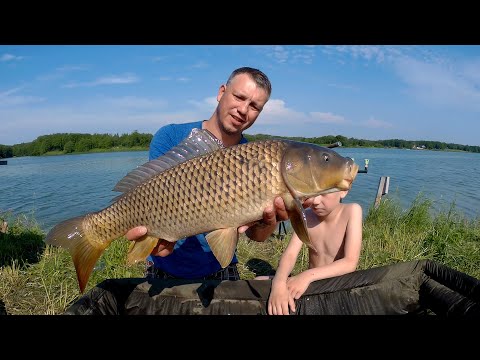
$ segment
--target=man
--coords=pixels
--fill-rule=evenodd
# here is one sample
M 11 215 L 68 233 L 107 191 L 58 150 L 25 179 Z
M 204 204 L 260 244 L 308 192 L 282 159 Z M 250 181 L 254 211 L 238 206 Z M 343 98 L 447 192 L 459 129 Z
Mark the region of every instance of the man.
M 256 69 L 248 67 L 243 67 L 233 71 L 226 83 L 221 85 L 218 91 L 217 98 L 218 105 L 211 117 L 207 120 L 183 124 L 169 124 L 159 129 L 151 141 L 149 155 L 150 161 L 164 154 L 187 137 L 194 128 L 208 129 L 225 147 L 247 142 L 243 134 L 245 130 L 252 126 L 268 101 L 271 93 L 271 85 L 267 76 L 262 72 Z M 223 270 L 208 246 L 203 233 L 172 243 L 161 239 L 147 260 L 147 277 L 201 279 L 238 280 L 239 276 L 236 265 L 238 261 L 235 255 L 230 265 Z M 283 200 L 277 196 L 273 205 L 266 208 L 263 215 L 263 221 L 238 227 L 238 233 L 244 233 L 251 239 L 257 241 L 265 241 L 276 228 L 277 221 L 282 221 L 288 218 Z M 132 229 L 126 233 L 126 239 L 131 240 L 139 239 L 147 233 L 146 227 L 141 226 Z

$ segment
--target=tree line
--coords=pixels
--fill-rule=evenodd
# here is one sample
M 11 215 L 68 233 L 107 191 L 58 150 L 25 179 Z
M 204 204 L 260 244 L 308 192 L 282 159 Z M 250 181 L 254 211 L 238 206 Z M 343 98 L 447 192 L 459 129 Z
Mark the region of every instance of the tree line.
M 10 146 L 0 145 L 0 157 L 27 156 L 35 156 L 44 155 L 51 152 L 64 153 L 64 154 L 89 152 L 95 149 L 104 150 L 117 149 L 148 148 L 153 135 L 135 131 L 130 134 L 93 134 L 71 133 L 60 133 L 49 135 L 44 135 L 31 142 L 18 144 Z
M 327 136 L 309 138 L 303 137 L 280 137 L 283 138 L 298 141 L 313 143 L 318 145 L 325 146 L 340 142 L 343 147 L 362 147 L 389 148 L 412 149 L 417 147 L 429 150 L 453 150 L 471 152 L 480 153 L 480 146 L 475 146 L 465 145 L 435 141 L 420 140 L 412 141 L 398 139 L 378 140 L 368 140 L 352 138 L 348 138 L 340 135 L 335 136 L 331 135 Z M 246 135 L 247 139 L 250 141 L 273 138 L 280 138 L 276 136 L 261 134 L 255 135 Z
M 80 153 L 89 152 L 95 149 L 105 150 L 141 148 L 148 149 L 151 140 L 154 135 L 146 133 L 141 133 L 135 131 L 130 134 L 94 134 L 72 133 L 60 133 L 49 135 L 44 135 L 31 142 L 18 144 L 10 146 L 6 145 L 0 145 L 0 158 L 5 158 L 25 156 L 38 156 L 53 152 L 66 154 L 73 153 Z M 480 153 L 480 146 L 474 146 L 423 140 L 414 141 L 410 141 L 398 139 L 378 140 L 368 140 L 344 137 L 339 135 L 335 136 L 331 135 L 327 136 L 309 138 L 303 137 L 282 137 L 263 134 L 250 135 L 246 134 L 245 137 L 250 141 L 274 138 L 279 138 L 312 143 L 325 146 L 341 142 L 343 147 L 350 147 L 403 148 L 408 149 L 417 148 L 422 148 L 430 150 L 453 150 Z

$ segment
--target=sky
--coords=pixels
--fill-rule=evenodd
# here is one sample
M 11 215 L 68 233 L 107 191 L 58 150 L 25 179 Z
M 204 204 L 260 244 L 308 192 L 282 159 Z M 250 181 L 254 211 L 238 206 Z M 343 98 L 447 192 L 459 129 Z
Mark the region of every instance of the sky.
M 215 109 L 218 90 L 234 69 L 244 66 L 258 68 L 268 75 L 272 84 L 272 96 L 253 126 L 245 133 L 309 137 L 335 135 L 372 140 L 394 139 L 435 141 L 480 146 L 480 45 L 474 45 L 367 45 L 304 45 L 34 45 L 0 45 L 0 144 L 9 145 L 31 142 L 39 136 L 57 133 L 96 133 L 123 134 L 135 131 L 154 134 L 162 125 L 208 119 Z

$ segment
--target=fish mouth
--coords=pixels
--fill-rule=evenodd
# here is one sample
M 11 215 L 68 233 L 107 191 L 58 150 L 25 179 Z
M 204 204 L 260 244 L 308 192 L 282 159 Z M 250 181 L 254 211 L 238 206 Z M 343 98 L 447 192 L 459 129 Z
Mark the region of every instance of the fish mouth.
M 350 167 L 350 171 L 349 171 L 351 179 L 351 183 L 355 179 L 358 173 L 359 169 L 359 165 L 355 163 L 352 163 Z
M 349 190 L 351 189 L 352 184 L 358 173 L 359 168 L 358 164 L 357 164 L 353 162 L 349 163 L 345 169 L 345 173 L 343 178 L 337 186 L 336 188 L 340 190 L 340 191 Z

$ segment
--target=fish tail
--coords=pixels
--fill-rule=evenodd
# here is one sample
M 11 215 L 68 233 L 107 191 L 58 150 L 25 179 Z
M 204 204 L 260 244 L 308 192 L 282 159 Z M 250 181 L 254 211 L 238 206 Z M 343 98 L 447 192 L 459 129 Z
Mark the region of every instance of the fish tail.
M 103 244 L 93 240 L 89 236 L 83 229 L 83 221 L 86 216 L 80 216 L 63 221 L 56 225 L 47 235 L 45 241 L 47 244 L 67 249 L 70 253 L 72 257 L 76 271 L 80 292 L 83 293 L 91 273 L 95 264 L 109 243 Z

